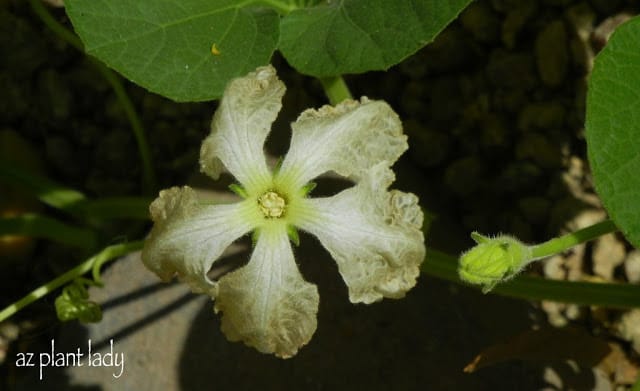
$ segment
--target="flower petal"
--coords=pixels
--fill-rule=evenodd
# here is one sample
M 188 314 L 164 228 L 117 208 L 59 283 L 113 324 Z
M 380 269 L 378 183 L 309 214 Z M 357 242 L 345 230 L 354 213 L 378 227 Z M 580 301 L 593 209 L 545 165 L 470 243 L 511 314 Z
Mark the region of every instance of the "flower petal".
M 221 278 L 215 301 L 215 310 L 223 312 L 222 329 L 229 340 L 236 341 L 240 340 L 264 353 L 273 353 L 280 357 L 286 358 L 295 355 L 298 349 L 310 340 L 316 328 L 316 320 L 319 298 L 316 286 L 305 281 L 297 268 L 284 224 L 262 229 L 249 264 Z
M 400 298 L 415 285 L 420 266 L 425 256 L 424 238 L 421 230 L 423 216 L 415 195 L 398 191 L 387 192 L 387 187 L 395 180 L 392 171 L 386 167 L 384 162 L 363 173 L 360 183 L 329 198 L 304 199 L 306 212 L 299 215 L 296 224 L 301 228 L 317 236 L 337 262 L 341 274 L 349 289 L 349 295 L 352 302 L 372 303 L 385 297 Z
M 154 226 L 144 245 L 142 259 L 145 265 L 162 279 L 167 281 L 177 274 L 180 279 L 188 283 L 194 292 L 214 294 L 216 290 L 216 284 L 208 279 L 206 275 L 214 262 L 232 242 L 252 229 L 250 219 L 246 218 L 248 208 L 246 203 L 218 205 L 202 205 L 198 201 L 194 190 L 186 186 L 181 188 L 175 187 L 161 191 L 159 196 L 149 207 Z
M 248 191 L 260 190 L 264 183 L 268 183 L 271 177 L 264 156 L 263 147 L 271 125 L 281 108 L 281 100 L 286 88 L 277 77 L 274 68 L 270 65 L 258 69 L 244 77 L 232 80 L 226 88 L 211 124 L 211 133 L 202 144 L 200 156 L 201 171 L 217 180 L 224 165 Z
M 343 176 L 358 180 L 363 171 L 382 161 L 387 161 L 387 165 L 391 166 L 407 148 L 406 136 L 402 134 L 401 121 L 389 105 L 382 101 L 373 101 L 363 97 L 360 102 L 351 100 L 345 101 L 335 107 L 324 106 L 318 110 L 310 109 L 303 112 L 292 126 L 292 138 L 290 148 L 280 170 L 281 179 L 294 186 L 299 187 L 321 174 L 331 170 Z

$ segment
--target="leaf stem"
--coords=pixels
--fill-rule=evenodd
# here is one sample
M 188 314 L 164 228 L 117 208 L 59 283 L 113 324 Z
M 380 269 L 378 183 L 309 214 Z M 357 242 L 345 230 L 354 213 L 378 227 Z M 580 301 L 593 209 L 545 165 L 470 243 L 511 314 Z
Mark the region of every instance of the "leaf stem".
M 63 40 L 70 44 L 83 53 L 84 49 L 82 42 L 77 36 L 67 29 L 53 17 L 42 3 L 42 1 L 36 0 L 28 0 L 32 9 L 45 25 L 61 38 Z
M 156 182 L 155 173 L 152 166 L 150 149 L 148 144 L 143 126 L 131 100 L 125 90 L 119 78 L 109 69 L 103 64 L 92 57 L 88 57 L 111 86 L 124 111 L 127 118 L 130 124 L 136 140 L 143 169 L 142 187 L 145 193 L 149 194 L 154 191 Z M 41 0 L 29 0 L 32 9 L 45 25 L 49 28 L 62 39 L 84 53 L 84 47 L 80 39 L 71 32 L 55 19 L 51 15 L 43 4 Z
M 567 250 L 572 247 L 603 235 L 617 231 L 618 229 L 612 220 L 606 220 L 596 224 L 545 242 L 537 245 L 531 246 L 532 254 L 533 258 L 530 262 L 546 257 L 560 253 Z
M 96 234 L 91 229 L 75 227 L 52 218 L 35 214 L 27 213 L 14 217 L 0 218 L 0 236 L 7 235 L 27 236 L 50 239 L 56 242 L 89 250 L 93 249 L 97 242 Z
M 28 305 L 45 296 L 53 291 L 78 277 L 83 275 L 94 267 L 94 263 L 102 265 L 104 263 L 131 252 L 136 251 L 142 248 L 143 241 L 136 241 L 127 243 L 109 246 L 105 248 L 100 252 L 87 260 L 47 283 L 37 288 L 22 298 L 0 311 L 0 322 L 8 318 Z
M 156 184 L 155 172 L 151 160 L 151 152 L 146 138 L 146 134 L 141 121 L 130 98 L 124 88 L 119 78 L 103 64 L 92 58 L 89 59 L 96 65 L 98 70 L 111 85 L 113 90 L 119 101 L 131 126 L 137 144 L 143 171 L 142 186 L 145 193 L 150 194 L 154 191 Z
M 94 199 L 87 199 L 85 195 L 74 189 L 65 187 L 45 177 L 40 176 L 23 169 L 8 161 L 4 160 L 0 157 L 0 182 L 16 188 L 34 196 L 47 205 L 83 219 L 103 219 L 126 218 L 145 220 L 149 218 L 148 206 L 153 199 L 146 197 L 110 197 Z
M 33 195 L 42 202 L 56 209 L 72 212 L 74 207 L 86 200 L 86 197 L 81 193 L 73 189 L 65 187 L 47 178 L 32 173 L 0 157 L 0 181 L 25 192 Z
M 344 100 L 349 99 L 353 99 L 349 89 L 344 80 L 342 76 L 331 77 L 319 78 L 323 88 L 329 100 L 332 105 L 336 105 Z

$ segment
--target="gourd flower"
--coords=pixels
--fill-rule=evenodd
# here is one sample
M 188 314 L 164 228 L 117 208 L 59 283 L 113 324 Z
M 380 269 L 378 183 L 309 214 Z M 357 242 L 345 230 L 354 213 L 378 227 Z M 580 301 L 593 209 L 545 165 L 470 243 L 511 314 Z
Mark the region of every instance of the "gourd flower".
M 284 358 L 292 356 L 310 340 L 316 328 L 319 298 L 316 286 L 304 280 L 294 258 L 290 240 L 297 244 L 299 229 L 315 235 L 335 260 L 348 289 L 350 301 L 354 303 L 372 303 L 385 297 L 400 298 L 415 285 L 425 253 L 424 239 L 421 230 L 423 215 L 415 195 L 386 189 L 395 179 L 390 167 L 408 147 L 399 118 L 386 103 L 363 98 L 359 101 L 346 101 L 334 107 L 329 106 L 304 111 L 292 125 L 292 137 L 288 153 L 274 170 L 268 166 L 263 149 L 271 125 L 280 109 L 285 86 L 277 77 L 273 67 L 268 66 L 229 82 L 212 121 L 211 133 L 202 144 L 200 158 L 201 171 L 216 180 L 225 168 L 240 183 L 231 187 L 243 200 L 233 204 L 205 204 L 197 198 L 194 190 L 188 187 L 175 187 L 161 191 L 159 196 L 150 206 L 153 227 L 142 252 L 143 263 L 165 281 L 176 275 L 196 292 L 208 294 L 213 298 L 215 312 L 222 312 L 221 329 L 230 341 L 242 341 L 262 352 L 271 353 Z M 209 279 L 207 273 L 226 248 L 238 238 L 253 231 L 254 247 L 248 264 L 224 275 L 216 281 Z M 354 182 L 353 186 L 329 197 L 310 198 L 311 180 L 330 170 Z

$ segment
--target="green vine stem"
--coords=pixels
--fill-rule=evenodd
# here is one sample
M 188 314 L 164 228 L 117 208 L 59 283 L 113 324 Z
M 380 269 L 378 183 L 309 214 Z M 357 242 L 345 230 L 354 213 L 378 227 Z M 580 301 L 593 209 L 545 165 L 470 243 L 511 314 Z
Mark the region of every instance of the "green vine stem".
M 148 206 L 153 200 L 152 198 L 134 196 L 130 197 L 111 197 L 95 199 L 87 199 L 85 195 L 74 189 L 66 187 L 53 181 L 48 178 L 37 175 L 23 169 L 10 162 L 3 160 L 0 156 L 0 182 L 7 184 L 35 197 L 47 205 L 66 212 L 84 220 L 99 219 L 129 218 L 146 221 L 149 217 Z
M 49 217 L 31 213 L 28 213 L 13 217 L 0 218 L 0 236 L 7 235 L 12 235 L 27 236 L 39 238 L 45 238 L 60 243 L 84 249 L 90 251 L 94 249 L 97 242 L 97 236 L 92 230 L 73 226 Z
M 31 194 L 47 205 L 57 209 L 72 212 L 74 207 L 86 200 L 85 195 L 80 192 L 61 185 L 53 181 L 48 178 L 37 175 L 18 166 L 0 157 L 0 181 L 25 192 Z
M 91 57 L 88 57 L 98 70 L 111 86 L 117 98 L 120 103 L 131 126 L 138 148 L 143 169 L 143 174 L 142 183 L 144 192 L 148 194 L 154 192 L 156 182 L 155 173 L 152 166 L 150 149 L 148 144 L 143 126 L 131 100 L 125 90 L 119 78 L 110 70 L 105 65 Z M 41 0 L 29 0 L 31 7 L 40 20 L 62 39 L 84 53 L 84 47 L 80 39 L 71 32 L 55 19 L 51 15 L 43 4 Z
M 0 311 L 0 322 L 8 318 L 28 305 L 45 296 L 60 287 L 93 269 L 93 273 L 94 277 L 100 273 L 95 271 L 106 262 L 142 248 L 143 241 L 136 241 L 127 243 L 109 246 L 103 249 L 102 251 L 61 275 L 45 284 L 37 288 L 22 298 Z M 96 282 L 100 282 L 99 278 Z
M 585 242 L 589 241 L 606 234 L 618 231 L 617 227 L 612 220 L 606 220 L 596 224 L 545 242 L 537 245 L 531 246 L 532 256 L 533 258 L 530 262 L 566 251 L 572 247 Z
M 549 280 L 544 278 L 525 275 L 521 275 L 496 286 L 491 292 L 499 295 L 528 300 L 547 300 L 584 305 L 593 305 L 614 308 L 640 308 L 640 285 L 621 283 L 608 283 L 578 282 L 559 280 Z M 458 258 L 433 249 L 428 248 L 426 259 L 421 268 L 424 274 L 463 285 L 468 286 L 460 280 L 458 273 Z
M 482 286 L 482 292 L 487 293 L 493 289 L 496 285 L 509 280 L 521 272 L 525 266 L 536 261 L 565 251 L 578 244 L 594 239 L 603 235 L 617 231 L 616 225 L 610 219 L 536 245 L 528 245 L 511 236 L 501 234 L 494 237 L 490 237 L 474 232 L 470 235 L 475 242 L 475 246 L 460 255 L 458 267 L 460 278 L 469 284 Z
M 602 283 L 550 280 L 540 277 L 522 275 L 499 284 L 490 292 L 506 296 L 529 300 L 547 300 L 585 305 L 596 305 L 614 308 L 635 308 L 640 307 L 640 285 L 621 283 Z M 532 247 L 535 260 L 559 253 L 579 244 L 596 238 L 603 235 L 617 231 L 615 224 L 610 220 L 604 221 Z M 422 266 L 422 273 L 435 277 L 466 285 L 459 277 L 458 268 L 458 258 L 432 249 L 428 249 L 427 258 Z
M 336 105 L 344 100 L 349 99 L 353 99 L 349 89 L 344 80 L 341 76 L 332 77 L 319 78 L 323 88 L 329 100 L 332 105 Z

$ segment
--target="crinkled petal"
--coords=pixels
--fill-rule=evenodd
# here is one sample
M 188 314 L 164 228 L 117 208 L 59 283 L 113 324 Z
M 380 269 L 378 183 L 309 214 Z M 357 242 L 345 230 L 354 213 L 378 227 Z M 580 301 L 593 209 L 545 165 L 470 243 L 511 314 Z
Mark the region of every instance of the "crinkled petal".
M 364 173 L 360 182 L 354 186 L 328 198 L 304 199 L 306 213 L 301 213 L 295 225 L 317 236 L 321 242 L 337 262 L 341 274 L 349 289 L 349 297 L 352 302 L 372 303 L 385 297 L 400 298 L 415 285 L 420 266 L 425 256 L 424 236 L 421 230 L 423 215 L 415 195 L 394 190 L 387 193 L 387 187 L 394 181 L 394 175 L 382 162 Z
M 297 268 L 284 224 L 270 229 L 262 229 L 250 261 L 247 265 L 221 278 L 219 282 L 219 289 L 215 301 L 215 310 L 223 312 L 222 329 L 229 340 L 236 341 L 240 340 L 264 353 L 273 353 L 277 356 L 285 358 L 295 355 L 299 348 L 308 343 L 316 329 L 316 320 L 319 298 L 316 286 L 305 281 Z
M 292 138 L 290 148 L 280 170 L 280 177 L 285 181 L 299 187 L 321 174 L 331 170 L 343 176 L 358 180 L 363 171 L 367 170 L 379 162 L 386 161 L 388 166 L 392 165 L 408 147 L 405 134 L 403 136 L 401 121 L 389 105 L 382 101 L 374 101 L 363 97 L 360 102 L 351 100 L 346 101 L 334 107 L 326 105 L 318 110 L 310 109 L 303 112 L 292 126 Z
M 200 158 L 201 171 L 217 180 L 224 165 L 248 191 L 260 190 L 264 183 L 269 183 L 270 173 L 266 164 L 263 147 L 271 126 L 281 108 L 281 100 L 286 88 L 277 77 L 274 68 L 269 65 L 258 69 L 244 77 L 232 80 L 227 86 L 211 124 L 211 133 L 202 144 Z
M 145 265 L 162 279 L 167 281 L 177 274 L 179 278 L 189 284 L 193 291 L 213 295 L 217 285 L 205 276 L 214 262 L 232 242 L 252 229 L 251 225 L 245 217 L 248 209 L 246 203 L 218 205 L 204 205 L 200 204 L 193 189 L 185 186 L 181 188 L 175 187 L 161 191 L 159 196 L 149 207 L 154 226 L 144 245 L 142 259 Z

